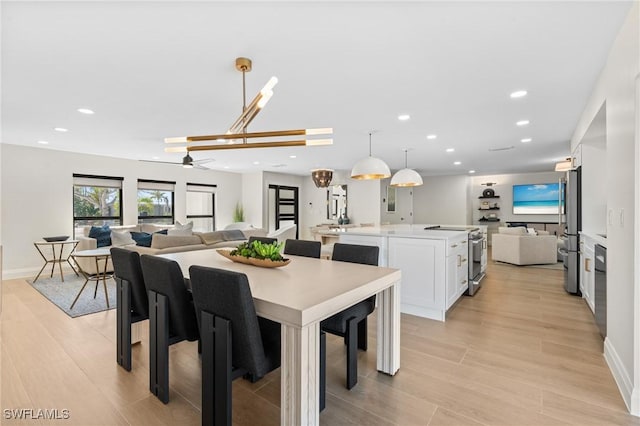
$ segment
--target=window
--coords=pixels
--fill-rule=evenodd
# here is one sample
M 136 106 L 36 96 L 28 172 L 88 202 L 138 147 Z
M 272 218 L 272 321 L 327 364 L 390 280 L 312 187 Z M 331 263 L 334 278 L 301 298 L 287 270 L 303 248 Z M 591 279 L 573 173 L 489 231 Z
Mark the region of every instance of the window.
M 106 224 L 111 225 L 122 225 L 122 177 L 111 177 L 73 174 L 73 192 L 74 236 L 77 228 L 86 225 L 94 225 L 98 226 Z
M 191 183 L 187 183 L 186 204 L 186 217 L 188 221 L 194 221 L 193 230 L 203 232 L 215 231 L 215 193 L 216 185 L 211 185 Z
M 174 194 L 175 182 L 164 181 L 146 180 L 138 179 L 138 223 L 174 224 Z

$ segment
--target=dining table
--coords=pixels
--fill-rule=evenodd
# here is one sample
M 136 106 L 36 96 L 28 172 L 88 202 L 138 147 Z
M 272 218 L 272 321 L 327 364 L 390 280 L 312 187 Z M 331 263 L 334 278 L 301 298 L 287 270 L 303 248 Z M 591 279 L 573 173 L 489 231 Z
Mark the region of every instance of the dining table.
M 281 323 L 281 425 L 319 425 L 320 322 L 325 319 L 373 295 L 377 295 L 377 371 L 393 376 L 400 367 L 400 291 L 401 271 L 397 269 L 321 259 L 286 255 L 292 260 L 286 267 L 268 268 L 234 262 L 222 256 L 214 249 L 159 255 L 162 257 L 176 261 L 180 266 L 185 279 L 189 279 L 189 269 L 192 264 L 240 272 L 247 275 L 257 315 Z

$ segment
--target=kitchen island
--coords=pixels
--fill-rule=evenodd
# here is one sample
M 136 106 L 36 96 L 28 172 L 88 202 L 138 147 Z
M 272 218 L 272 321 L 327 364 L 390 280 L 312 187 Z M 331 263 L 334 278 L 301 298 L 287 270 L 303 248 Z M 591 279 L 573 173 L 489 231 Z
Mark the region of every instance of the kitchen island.
M 339 242 L 350 244 L 372 245 L 380 247 L 379 265 L 402 269 L 401 296 L 401 312 L 445 322 L 446 312 L 468 289 L 468 235 L 470 231 L 479 228 L 471 226 L 447 227 L 452 230 L 424 229 L 433 225 L 422 225 L 392 225 L 377 227 L 361 227 L 328 231 L 324 231 L 333 235 L 339 234 Z

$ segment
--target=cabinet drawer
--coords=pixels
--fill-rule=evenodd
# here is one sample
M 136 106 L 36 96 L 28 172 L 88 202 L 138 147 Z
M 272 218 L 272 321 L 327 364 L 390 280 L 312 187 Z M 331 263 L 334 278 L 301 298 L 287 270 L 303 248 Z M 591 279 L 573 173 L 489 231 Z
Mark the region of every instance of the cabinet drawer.
M 446 246 L 446 256 L 449 256 L 455 253 L 468 252 L 468 240 L 466 236 L 463 238 L 458 238 L 447 241 Z

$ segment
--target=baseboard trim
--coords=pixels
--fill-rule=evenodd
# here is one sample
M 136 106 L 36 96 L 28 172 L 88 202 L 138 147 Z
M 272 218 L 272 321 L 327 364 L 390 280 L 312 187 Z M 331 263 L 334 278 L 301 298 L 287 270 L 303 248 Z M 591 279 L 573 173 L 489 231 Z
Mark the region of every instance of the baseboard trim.
M 604 347 L 604 357 L 611 371 L 628 410 L 632 413 L 632 394 L 634 393 L 633 384 L 631 377 L 625 368 L 621 360 L 609 338 L 605 338 Z M 636 396 L 637 398 L 637 392 L 635 392 Z
M 12 269 L 2 271 L 2 280 L 19 279 L 31 279 L 35 278 L 39 271 L 42 266 L 37 267 L 33 267 Z M 51 266 L 47 266 L 42 272 L 41 277 L 47 277 L 51 275 Z M 62 266 L 63 273 L 72 273 L 71 268 L 67 265 Z M 58 266 L 56 264 L 54 275 L 59 274 Z

